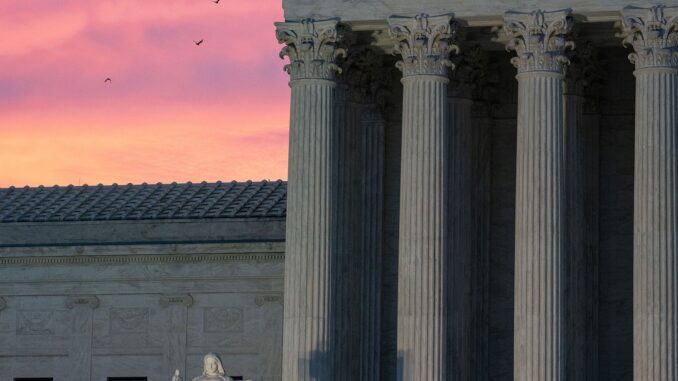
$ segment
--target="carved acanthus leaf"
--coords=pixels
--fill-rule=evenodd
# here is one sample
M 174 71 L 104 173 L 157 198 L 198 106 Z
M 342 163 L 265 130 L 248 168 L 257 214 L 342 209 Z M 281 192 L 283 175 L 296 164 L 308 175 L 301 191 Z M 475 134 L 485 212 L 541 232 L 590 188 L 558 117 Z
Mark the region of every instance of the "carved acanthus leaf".
M 284 66 L 284 70 L 290 74 L 292 80 L 305 79 L 334 79 L 335 74 L 341 72 L 341 68 L 336 63 L 338 57 L 345 56 L 345 50 L 336 45 L 341 38 L 338 27 L 338 19 L 332 19 L 321 21 L 315 21 L 310 18 L 299 22 L 286 22 L 276 23 L 276 35 L 279 43 L 285 44 L 280 53 L 280 58 L 289 57 L 290 63 Z
M 574 43 L 567 40 L 567 34 L 572 30 L 572 20 L 570 16 L 571 10 L 564 10 L 548 12 L 537 10 L 529 13 L 513 12 L 507 12 L 504 17 L 504 29 L 510 39 L 507 45 L 507 50 L 514 50 L 518 55 L 510 61 L 521 73 L 535 71 L 563 72 L 565 66 L 569 61 L 564 54 L 566 49 L 574 49 Z
M 446 15 L 431 17 L 425 14 L 420 14 L 414 17 L 389 17 L 390 34 L 395 43 L 394 52 L 402 56 L 402 60 L 397 62 L 396 66 L 403 72 L 403 76 L 422 75 L 430 75 L 447 76 L 447 69 L 455 67 L 449 57 L 451 52 L 459 53 L 459 47 L 453 43 L 456 29 L 452 27 L 452 15 Z
M 628 7 L 624 8 L 623 13 L 622 34 L 624 46 L 631 45 L 636 52 L 629 54 L 629 60 L 636 65 L 636 68 L 661 67 L 678 68 L 678 7 L 667 7 L 661 5 L 648 8 Z

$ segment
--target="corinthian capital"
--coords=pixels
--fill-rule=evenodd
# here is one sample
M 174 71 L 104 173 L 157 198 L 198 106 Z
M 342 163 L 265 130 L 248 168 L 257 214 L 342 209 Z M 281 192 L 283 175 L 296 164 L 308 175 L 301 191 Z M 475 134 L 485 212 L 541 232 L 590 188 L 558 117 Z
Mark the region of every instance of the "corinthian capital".
M 285 45 L 280 52 L 280 58 L 289 57 L 290 63 L 284 66 L 284 70 L 290 74 L 292 80 L 305 79 L 334 79 L 335 74 L 342 72 L 336 62 L 337 58 L 345 55 L 345 50 L 336 46 L 341 38 L 338 32 L 338 19 L 332 19 L 321 21 L 315 21 L 310 18 L 299 22 L 285 22 L 275 23 L 278 42 Z
M 458 46 L 453 44 L 454 32 L 451 24 L 452 16 L 446 15 L 431 17 L 425 14 L 420 14 L 414 17 L 389 17 L 390 34 L 395 43 L 394 51 L 402 56 L 402 60 L 397 62 L 396 66 L 403 72 L 403 76 L 422 75 L 428 75 L 447 76 L 447 69 L 455 67 L 449 59 L 449 55 L 452 51 L 459 52 Z
M 519 73 L 537 71 L 563 72 L 568 60 L 564 54 L 567 48 L 574 48 L 574 44 L 565 38 L 572 28 L 572 20 L 570 16 L 571 11 L 568 9 L 549 12 L 538 10 L 529 13 L 513 12 L 507 12 L 504 16 L 504 28 L 510 40 L 507 45 L 507 50 L 515 50 L 517 54 L 510 62 L 517 68 Z
M 635 64 L 637 69 L 652 67 L 665 67 L 678 68 L 678 7 L 667 7 L 659 5 L 648 8 L 626 7 L 623 11 L 622 35 L 624 46 L 631 45 L 635 51 L 629 55 L 630 61 Z

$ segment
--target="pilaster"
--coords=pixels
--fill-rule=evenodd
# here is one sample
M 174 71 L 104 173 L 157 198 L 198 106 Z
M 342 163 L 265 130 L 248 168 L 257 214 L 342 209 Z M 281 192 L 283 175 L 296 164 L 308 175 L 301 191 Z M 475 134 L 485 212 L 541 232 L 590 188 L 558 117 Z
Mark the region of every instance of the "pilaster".
M 678 127 L 678 7 L 655 6 L 648 8 L 626 7 L 623 12 L 623 26 L 624 44 L 633 46 L 634 51 L 629 58 L 636 68 L 635 151 L 634 224 L 634 380 L 675 380 L 678 376 Z
M 451 15 L 432 17 L 421 14 L 412 18 L 394 17 L 389 19 L 390 32 L 395 44 L 395 51 L 403 57 L 396 65 L 403 73 L 403 104 L 399 246 L 398 295 L 398 380 L 420 380 L 441 381 L 447 379 L 447 325 L 448 293 L 446 280 L 448 257 L 448 152 L 449 146 L 448 127 L 447 70 L 454 65 L 447 56 L 458 49 L 452 42 L 454 34 Z
M 68 364 L 70 371 L 70 379 L 74 381 L 89 381 L 92 376 L 92 343 L 93 321 L 93 310 L 99 306 L 99 299 L 93 295 L 68 296 L 65 301 L 66 308 L 72 311 L 72 333 L 70 339 L 68 350 Z
M 345 52 L 336 45 L 341 38 L 337 19 L 320 21 L 306 20 L 299 22 L 276 23 L 278 42 L 285 44 L 280 57 L 289 56 L 290 62 L 284 69 L 290 74 L 291 100 L 285 279 L 283 338 L 283 380 L 294 381 L 323 379 L 328 380 L 334 379 L 337 358 L 347 344 L 340 339 L 345 312 L 338 310 L 341 275 L 337 270 L 339 263 L 337 220 L 338 197 L 337 192 L 336 153 L 337 101 L 335 74 L 341 71 L 336 59 Z
M 566 190 L 564 165 L 563 80 L 564 66 L 568 61 L 564 54 L 566 48 L 574 46 L 565 39 L 572 27 L 569 10 L 549 12 L 539 10 L 529 13 L 509 12 L 505 14 L 505 30 L 510 39 L 507 49 L 516 51 L 517 56 L 511 61 L 518 70 L 517 78 L 519 82 L 517 140 L 515 286 L 514 339 L 514 379 L 519 380 L 562 380 L 564 375 L 565 355 L 563 345 L 565 323 L 564 316 L 564 280 L 565 258 L 564 254 L 566 234 L 564 202 Z
M 186 374 L 187 340 L 187 321 L 188 309 L 193 305 L 193 297 L 189 294 L 169 294 L 160 296 L 159 303 L 166 314 L 166 319 L 167 333 L 163 336 L 164 341 L 163 344 L 164 348 L 163 353 L 165 374 L 172 374 L 178 369 L 181 374 Z

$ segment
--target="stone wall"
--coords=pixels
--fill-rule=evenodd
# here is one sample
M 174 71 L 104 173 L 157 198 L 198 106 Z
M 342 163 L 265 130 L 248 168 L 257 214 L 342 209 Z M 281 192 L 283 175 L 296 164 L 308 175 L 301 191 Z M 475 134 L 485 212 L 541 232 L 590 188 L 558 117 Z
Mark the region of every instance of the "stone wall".
M 53 377 L 55 381 L 93 380 L 106 381 L 107 377 L 147 377 L 149 381 L 167 381 L 177 367 L 190 379 L 201 373 L 201 358 L 208 352 L 220 353 L 228 374 L 264 381 L 279 380 L 282 339 L 282 307 L 284 243 L 221 243 L 217 244 L 168 244 L 0 248 L 0 381 L 9 381 L 17 377 Z

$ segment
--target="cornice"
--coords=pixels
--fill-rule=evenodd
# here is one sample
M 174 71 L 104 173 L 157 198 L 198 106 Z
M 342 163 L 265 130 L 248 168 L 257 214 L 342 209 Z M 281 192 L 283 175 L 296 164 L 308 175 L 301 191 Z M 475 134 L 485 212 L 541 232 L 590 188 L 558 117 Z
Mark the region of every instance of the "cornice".
M 142 263 L 184 263 L 207 262 L 257 262 L 284 261 L 285 256 L 283 252 L 275 253 L 204 253 L 182 254 L 140 255 L 107 255 L 85 256 L 54 256 L 32 257 L 0 257 L 0 265 L 5 266 L 50 265 L 73 265 L 96 264 L 119 264 Z

